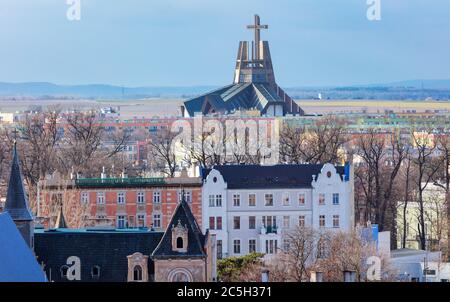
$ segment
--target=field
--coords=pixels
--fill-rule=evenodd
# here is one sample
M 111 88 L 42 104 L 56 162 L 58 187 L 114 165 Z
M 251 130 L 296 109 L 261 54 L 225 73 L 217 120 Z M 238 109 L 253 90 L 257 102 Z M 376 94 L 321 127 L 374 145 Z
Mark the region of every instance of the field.
M 104 107 L 119 107 L 121 118 L 126 119 L 130 119 L 134 117 L 140 118 L 144 117 L 149 118 L 157 116 L 178 116 L 183 100 L 179 99 L 146 99 L 144 100 L 9 100 L 4 100 L 0 101 L 0 112 L 15 112 L 29 109 L 32 106 L 40 105 L 45 109 L 57 105 L 64 110 L 76 109 L 81 110 L 92 109 L 96 109 Z M 364 110 L 368 112 L 374 113 L 378 112 L 382 113 L 386 110 L 392 110 L 395 112 L 403 112 L 409 110 L 415 110 L 418 112 L 424 112 L 427 110 L 445 110 L 450 111 L 450 102 L 422 101 L 397 101 L 375 100 L 338 100 L 334 101 L 328 100 L 324 101 L 318 100 L 303 100 L 298 102 L 307 114 L 339 113 L 352 112 L 360 112 Z

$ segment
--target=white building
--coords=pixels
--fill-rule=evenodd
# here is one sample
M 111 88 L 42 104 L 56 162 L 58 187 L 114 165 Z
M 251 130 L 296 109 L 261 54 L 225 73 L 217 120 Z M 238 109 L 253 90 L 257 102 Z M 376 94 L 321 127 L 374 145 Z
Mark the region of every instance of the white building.
M 202 210 L 203 231 L 209 229 L 211 233 L 216 234 L 218 253 L 223 257 L 244 255 L 253 252 L 261 252 L 267 254 L 273 254 L 283 246 L 283 234 L 299 225 L 306 226 L 311 226 L 318 229 L 350 231 L 354 225 L 354 180 L 351 165 L 336 167 L 330 164 L 324 165 L 287 165 L 265 166 L 233 165 L 217 166 L 210 170 L 203 171 Z

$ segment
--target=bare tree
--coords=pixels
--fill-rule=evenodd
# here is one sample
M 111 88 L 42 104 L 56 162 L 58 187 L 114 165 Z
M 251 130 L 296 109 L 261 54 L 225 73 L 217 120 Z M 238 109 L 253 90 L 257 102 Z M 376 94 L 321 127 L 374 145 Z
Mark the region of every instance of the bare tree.
M 426 232 L 424 198 L 424 192 L 432 181 L 439 169 L 439 162 L 432 158 L 436 150 L 436 142 L 431 130 L 420 133 L 414 133 L 412 137 L 416 151 L 416 155 L 413 161 L 417 174 L 414 180 L 415 187 L 417 188 L 417 200 L 419 208 L 418 228 L 420 243 L 420 248 L 425 251 L 427 247 L 426 240 Z
M 160 172 L 169 177 L 174 177 L 177 169 L 177 161 L 174 146 L 176 142 L 177 133 L 172 132 L 167 129 L 166 130 L 162 130 L 154 137 L 149 141 L 149 153 L 151 157 L 150 160 L 156 169 Z

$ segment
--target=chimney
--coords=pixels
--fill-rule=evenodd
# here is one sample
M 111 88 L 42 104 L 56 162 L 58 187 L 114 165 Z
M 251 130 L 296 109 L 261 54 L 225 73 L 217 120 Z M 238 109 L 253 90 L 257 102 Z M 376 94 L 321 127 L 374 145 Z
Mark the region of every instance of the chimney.
M 106 179 L 107 177 L 107 176 L 106 172 L 105 167 L 102 167 L 101 179 Z

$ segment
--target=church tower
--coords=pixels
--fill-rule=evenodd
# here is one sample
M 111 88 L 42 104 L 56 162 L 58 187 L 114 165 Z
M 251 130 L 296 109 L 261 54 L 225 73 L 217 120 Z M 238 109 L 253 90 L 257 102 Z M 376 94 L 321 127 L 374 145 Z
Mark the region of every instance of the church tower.
M 34 226 L 33 221 L 33 217 L 28 206 L 28 199 L 23 184 L 22 177 L 16 143 L 15 141 L 13 149 L 13 156 L 6 200 L 4 211 L 9 213 L 17 227 L 19 231 L 30 248 L 33 248 L 33 230 Z

